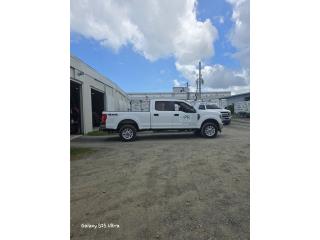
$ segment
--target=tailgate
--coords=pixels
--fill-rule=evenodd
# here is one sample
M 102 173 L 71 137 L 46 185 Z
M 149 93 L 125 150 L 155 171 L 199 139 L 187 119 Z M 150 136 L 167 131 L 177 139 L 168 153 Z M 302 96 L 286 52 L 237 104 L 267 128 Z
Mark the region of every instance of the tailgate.
M 107 112 L 106 114 L 107 116 L 106 123 L 105 125 L 107 129 L 116 129 L 119 121 L 119 113 L 113 112 Z
M 100 128 L 101 130 L 108 129 L 116 129 L 118 121 L 119 116 L 118 118 L 119 113 L 117 112 L 102 112 L 101 124 Z

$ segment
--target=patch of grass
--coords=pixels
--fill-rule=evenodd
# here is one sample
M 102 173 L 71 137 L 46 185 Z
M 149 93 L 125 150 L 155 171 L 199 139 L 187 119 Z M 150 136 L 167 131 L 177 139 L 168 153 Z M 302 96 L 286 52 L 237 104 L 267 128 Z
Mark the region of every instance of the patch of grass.
M 86 135 L 89 136 L 104 136 L 108 135 L 108 132 L 102 131 L 97 130 L 97 131 L 88 132 Z
M 91 154 L 95 153 L 96 151 L 95 149 L 91 148 L 85 148 L 75 147 L 71 147 L 70 152 L 70 157 L 71 161 L 76 160 L 78 160 L 90 155 Z

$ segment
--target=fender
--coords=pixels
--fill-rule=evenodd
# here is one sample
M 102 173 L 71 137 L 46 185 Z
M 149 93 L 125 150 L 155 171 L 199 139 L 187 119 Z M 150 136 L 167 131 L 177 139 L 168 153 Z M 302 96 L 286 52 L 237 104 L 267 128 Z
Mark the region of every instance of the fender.
M 200 119 L 198 120 L 198 124 L 197 124 L 199 129 L 201 129 L 202 125 L 206 122 L 215 122 L 219 128 L 219 131 L 221 131 L 221 125 L 223 125 L 222 121 L 219 116 L 219 114 L 215 114 L 209 113 L 210 114 L 206 113 L 208 114 L 204 113 L 201 113 L 200 115 Z
M 136 126 L 138 131 L 140 128 L 139 122 L 137 118 L 138 117 L 124 115 L 122 119 L 118 119 L 120 120 L 115 124 L 117 127 L 118 130 L 120 124 L 125 123 L 134 123 Z

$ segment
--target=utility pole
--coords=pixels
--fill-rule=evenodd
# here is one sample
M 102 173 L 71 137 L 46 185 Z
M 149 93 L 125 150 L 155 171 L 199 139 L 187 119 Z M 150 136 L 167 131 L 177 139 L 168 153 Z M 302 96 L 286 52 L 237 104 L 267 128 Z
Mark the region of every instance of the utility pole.
M 188 101 L 190 97 L 189 94 L 190 96 L 189 91 L 189 85 L 187 81 L 187 99 Z
M 196 96 L 196 100 L 201 100 L 201 84 L 203 84 L 204 83 L 201 72 L 201 60 L 199 63 L 199 76 L 197 80 L 196 81 L 197 85 Z

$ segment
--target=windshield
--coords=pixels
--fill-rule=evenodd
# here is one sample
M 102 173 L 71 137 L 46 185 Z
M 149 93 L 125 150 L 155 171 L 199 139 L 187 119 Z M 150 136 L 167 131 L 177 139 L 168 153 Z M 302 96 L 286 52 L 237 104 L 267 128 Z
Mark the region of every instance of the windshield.
M 217 105 L 213 104 L 209 104 L 211 105 L 206 105 L 206 108 L 209 109 L 220 109 Z

